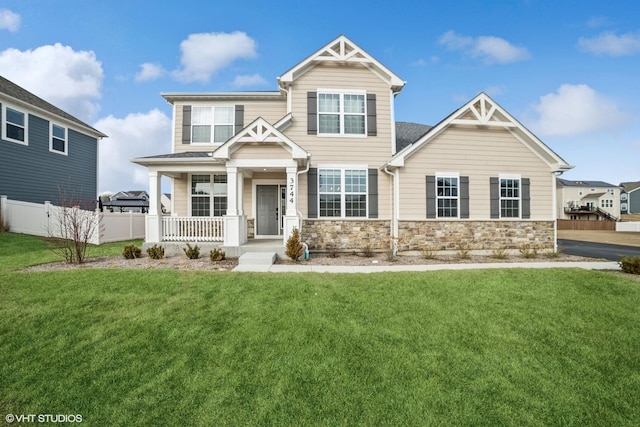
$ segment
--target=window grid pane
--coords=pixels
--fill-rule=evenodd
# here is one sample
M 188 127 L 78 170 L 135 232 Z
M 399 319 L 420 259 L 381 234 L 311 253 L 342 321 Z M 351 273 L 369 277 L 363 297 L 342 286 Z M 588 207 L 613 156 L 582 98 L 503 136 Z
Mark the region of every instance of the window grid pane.
M 345 217 L 366 217 L 366 195 L 351 195 L 347 194 L 345 197 Z
M 213 209 L 213 216 L 222 216 L 226 215 L 227 205 L 227 198 L 225 195 L 224 197 L 214 196 Z
M 350 193 L 366 193 L 366 171 L 362 170 L 345 170 L 345 192 Z
M 344 113 L 355 113 L 364 114 L 365 110 L 364 95 L 356 95 L 344 94 Z
M 437 215 L 439 217 L 458 217 L 458 177 L 437 177 L 436 180 Z
M 6 121 L 13 124 L 17 126 L 24 127 L 25 122 L 24 119 L 24 113 L 21 112 L 7 107 L 6 110 Z
M 336 134 L 340 133 L 340 115 L 319 114 L 319 133 Z
M 192 125 L 192 142 L 197 143 L 209 143 L 211 140 L 211 125 Z
M 320 200 L 319 213 L 321 217 L 341 217 L 341 196 L 338 194 L 320 194 Z
M 340 94 L 324 94 L 320 93 L 318 99 L 319 104 L 318 107 L 318 113 L 335 113 L 340 112 Z
M 515 178 L 511 179 L 500 179 L 500 215 L 504 218 L 519 218 L 520 213 L 520 179 Z
M 321 170 L 319 174 L 319 193 L 337 193 L 341 192 L 341 170 Z
M 215 125 L 214 128 L 214 143 L 224 143 L 233 136 L 233 129 L 234 129 L 233 125 Z
M 357 116 L 345 115 L 344 118 L 345 125 L 344 134 L 364 134 L 365 130 L 365 121 L 363 115 Z
M 64 153 L 65 151 L 65 141 L 57 138 L 53 138 L 52 141 L 52 148 L 55 152 L 56 151 Z

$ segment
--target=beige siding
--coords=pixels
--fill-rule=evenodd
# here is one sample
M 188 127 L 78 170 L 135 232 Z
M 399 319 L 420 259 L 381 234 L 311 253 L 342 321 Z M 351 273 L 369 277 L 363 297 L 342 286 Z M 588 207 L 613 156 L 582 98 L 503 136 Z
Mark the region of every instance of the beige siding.
M 490 218 L 489 178 L 502 174 L 519 174 L 524 178 L 530 178 L 531 220 L 544 220 L 553 219 L 553 189 L 555 178 L 546 164 L 507 131 L 490 128 L 451 127 L 419 150 L 405 162 L 405 167 L 400 169 L 400 220 L 426 220 L 426 175 L 433 175 L 437 172 L 452 172 L 469 177 L 470 220 L 485 220 Z
M 291 155 L 290 152 L 280 145 L 276 143 L 247 143 L 242 146 L 232 153 L 231 158 L 236 159 L 265 159 L 269 160 L 274 159 L 291 159 Z
M 244 107 L 244 125 L 246 126 L 259 117 L 261 117 L 270 123 L 273 124 L 280 120 L 287 114 L 286 107 L 286 101 L 281 102 L 243 103 Z
M 338 66 L 322 65 L 314 68 L 295 81 L 292 90 L 292 109 L 293 121 L 291 127 L 286 130 L 286 135 L 308 152 L 312 153 L 312 166 L 321 163 L 361 163 L 376 167 L 382 166 L 392 155 L 392 124 L 390 107 L 391 103 L 389 86 L 377 76 L 367 69 L 361 66 Z M 307 92 L 320 89 L 364 90 L 368 93 L 376 93 L 377 136 L 371 137 L 326 137 L 307 134 Z
M 172 194 L 172 198 L 174 203 L 174 210 L 173 214 L 177 216 L 187 216 L 189 211 L 188 204 L 188 194 L 189 188 L 188 175 L 183 173 L 181 178 L 174 178 L 174 194 Z

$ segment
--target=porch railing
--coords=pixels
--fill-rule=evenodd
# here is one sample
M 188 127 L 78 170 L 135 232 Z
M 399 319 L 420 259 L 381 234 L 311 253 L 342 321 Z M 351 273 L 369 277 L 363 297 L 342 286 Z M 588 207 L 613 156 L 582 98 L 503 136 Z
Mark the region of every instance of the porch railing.
M 162 217 L 162 241 L 177 241 L 186 242 L 195 241 L 199 242 L 220 241 L 224 241 L 224 217 Z

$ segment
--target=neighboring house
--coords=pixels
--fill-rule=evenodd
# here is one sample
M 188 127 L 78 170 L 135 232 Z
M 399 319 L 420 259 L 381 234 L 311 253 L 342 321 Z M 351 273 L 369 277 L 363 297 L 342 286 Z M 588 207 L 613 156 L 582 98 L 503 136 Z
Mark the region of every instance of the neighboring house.
M 621 206 L 621 212 L 625 214 L 640 214 L 640 182 L 624 182 L 619 185 L 622 187 L 622 192 L 620 196 Z
M 557 217 L 560 219 L 583 220 L 619 220 L 621 211 L 620 198 L 620 187 L 601 181 L 566 180 L 557 178 Z
M 171 212 L 171 194 L 169 193 L 162 193 L 161 198 L 161 202 L 162 212 L 165 214 L 170 214 Z
M 98 192 L 98 141 L 106 135 L 8 80 L 0 75 L 0 109 L 1 115 L 0 166 L 0 193 L 13 200 L 36 203 L 47 201 L 57 204 L 62 202 L 59 198 L 64 197 L 67 201 L 82 202 L 94 208 Z
M 145 213 L 148 212 L 149 206 L 149 196 L 147 192 L 143 190 L 137 190 L 135 191 L 121 191 L 113 195 L 107 200 L 102 200 L 102 206 L 109 211 L 122 213 L 127 212 Z
M 553 249 L 556 241 L 555 175 L 572 168 L 487 95 L 479 94 L 435 126 L 395 122 L 394 99 L 405 87 L 405 82 L 345 36 L 340 36 L 279 76 L 277 92 L 167 93 L 162 95 L 173 107 L 173 152 L 131 160 L 148 168 L 150 184 L 150 210 L 147 220 L 146 244 L 195 241 L 220 241 L 231 253 L 250 239 L 279 238 L 283 243 L 296 227 L 311 250 L 337 250 L 388 249 L 394 241 L 400 250 L 455 249 L 465 244 L 471 249 L 514 249 L 524 244 Z M 172 217 L 160 216 L 160 185 L 162 175 L 172 178 Z

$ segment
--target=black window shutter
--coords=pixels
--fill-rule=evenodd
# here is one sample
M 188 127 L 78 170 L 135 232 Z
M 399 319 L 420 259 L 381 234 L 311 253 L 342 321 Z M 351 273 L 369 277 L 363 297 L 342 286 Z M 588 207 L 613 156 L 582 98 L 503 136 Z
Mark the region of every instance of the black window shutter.
M 469 218 L 469 176 L 460 176 L 460 218 L 465 219 Z
M 244 105 L 235 105 L 235 110 L 234 131 L 234 135 L 239 133 L 244 127 Z
M 377 136 L 376 105 L 376 94 L 367 94 L 367 132 L 368 136 Z
M 308 209 L 308 218 L 318 218 L 318 172 L 317 168 L 310 168 L 307 174 L 307 181 Z
M 531 214 L 530 213 L 530 178 L 522 178 L 521 180 L 522 192 L 521 196 L 522 202 L 522 219 L 529 219 Z
M 436 218 L 436 195 L 435 176 L 426 176 L 426 213 L 427 213 L 426 217 L 429 219 Z
M 499 177 L 490 177 L 490 218 L 495 219 L 500 218 L 500 212 L 499 191 Z
M 368 200 L 369 218 L 378 218 L 378 169 L 372 168 L 368 170 Z
M 183 116 L 182 133 L 182 144 L 191 144 L 191 115 L 192 107 L 189 105 L 184 105 L 182 109 Z
M 317 135 L 317 92 L 307 92 L 307 103 L 308 125 L 308 129 L 307 133 L 310 135 Z

